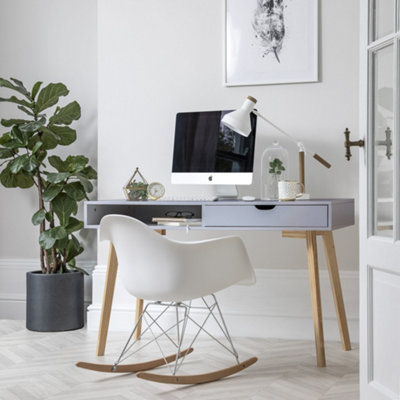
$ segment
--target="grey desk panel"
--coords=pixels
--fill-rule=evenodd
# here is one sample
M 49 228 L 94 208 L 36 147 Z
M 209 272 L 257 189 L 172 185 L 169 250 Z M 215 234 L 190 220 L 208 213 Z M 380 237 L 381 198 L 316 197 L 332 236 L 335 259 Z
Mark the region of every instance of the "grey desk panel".
M 203 225 L 190 228 L 194 229 L 229 229 L 286 230 L 332 230 L 354 225 L 354 199 L 313 199 L 311 200 L 299 200 L 294 202 L 262 201 L 247 202 L 241 201 L 210 201 L 206 202 L 196 201 L 137 201 L 115 200 L 87 201 L 84 205 L 84 220 L 86 228 L 97 228 L 102 217 L 109 214 L 120 214 L 134 217 L 151 226 L 151 217 L 163 217 L 169 210 L 193 212 L 193 218 L 202 218 Z M 184 229 L 185 227 L 160 226 L 160 228 L 171 229 Z

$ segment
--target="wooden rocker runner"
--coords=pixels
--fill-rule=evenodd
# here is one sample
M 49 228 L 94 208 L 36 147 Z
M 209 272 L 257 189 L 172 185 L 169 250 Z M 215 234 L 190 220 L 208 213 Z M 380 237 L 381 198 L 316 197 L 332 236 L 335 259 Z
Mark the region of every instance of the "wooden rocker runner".
M 255 356 L 241 363 L 238 354 L 234 346 L 217 300 L 214 293 L 235 284 L 255 284 L 255 275 L 242 240 L 238 237 L 226 237 L 189 243 L 173 241 L 155 232 L 140 221 L 124 215 L 108 215 L 102 218 L 100 225 L 100 240 L 107 240 L 111 241 L 108 273 L 114 274 L 112 282 L 118 269 L 122 276 L 121 280 L 127 291 L 141 301 L 146 300 L 146 307 L 139 307 L 141 313 L 131 334 L 117 361 L 112 365 L 78 362 L 77 367 L 103 372 L 136 372 L 136 377 L 156 382 L 176 384 L 193 384 L 210 382 L 232 375 L 245 369 L 258 361 Z M 207 373 L 192 375 L 178 375 L 178 371 L 181 367 L 187 355 L 193 351 L 193 345 L 200 332 L 204 332 L 234 356 L 236 363 L 230 367 Z M 163 357 L 152 361 L 135 364 L 122 364 L 126 359 L 155 341 Z M 204 328 L 209 319 L 216 323 L 223 335 L 223 341 L 215 337 Z M 189 323 L 197 328 L 197 332 L 184 351 L 183 347 L 186 331 Z M 161 337 L 174 346 L 176 353 L 165 357 L 160 341 Z M 172 326 L 164 330 L 162 317 L 171 316 L 167 311 L 172 311 L 176 319 Z M 170 370 L 170 374 L 160 374 L 144 371 L 152 369 L 166 365 Z M 192 309 L 204 311 L 204 318 L 200 324 L 191 316 Z M 147 333 L 151 333 L 152 339 L 144 345 L 140 339 Z M 157 317 L 153 317 L 148 311 L 150 307 L 161 311 Z M 202 303 L 195 306 L 191 304 L 193 299 L 201 299 Z M 112 293 L 113 289 L 105 287 L 105 293 Z M 142 323 L 147 324 L 142 333 Z

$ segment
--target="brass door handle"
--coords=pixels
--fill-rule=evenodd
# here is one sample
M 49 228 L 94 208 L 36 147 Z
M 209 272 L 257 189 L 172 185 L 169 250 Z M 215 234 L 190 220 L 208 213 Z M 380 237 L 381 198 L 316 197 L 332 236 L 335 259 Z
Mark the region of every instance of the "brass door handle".
M 347 127 L 344 132 L 345 136 L 345 140 L 344 145 L 346 149 L 345 158 L 346 156 L 347 160 L 350 160 L 351 156 L 352 156 L 350 148 L 353 146 L 364 147 L 365 142 L 363 141 L 365 140 L 351 141 L 350 140 L 350 132 Z

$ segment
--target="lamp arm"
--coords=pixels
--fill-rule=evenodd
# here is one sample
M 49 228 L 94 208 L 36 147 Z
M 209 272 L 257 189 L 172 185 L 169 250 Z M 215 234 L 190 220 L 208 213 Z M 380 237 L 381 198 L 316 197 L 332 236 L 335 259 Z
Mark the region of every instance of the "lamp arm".
M 279 127 L 270 121 L 261 114 L 255 109 L 253 109 L 253 112 L 259 117 L 265 121 L 277 130 L 288 138 L 298 146 L 299 150 L 299 152 L 305 152 L 306 148 L 303 143 L 296 140 L 290 135 Z M 331 164 L 324 159 L 316 153 L 312 152 L 314 158 L 327 168 L 331 168 Z

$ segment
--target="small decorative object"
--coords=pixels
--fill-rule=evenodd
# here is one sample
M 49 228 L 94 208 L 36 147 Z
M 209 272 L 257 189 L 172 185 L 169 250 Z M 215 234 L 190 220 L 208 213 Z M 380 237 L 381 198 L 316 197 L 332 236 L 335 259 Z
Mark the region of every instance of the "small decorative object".
M 148 198 L 152 200 L 157 200 L 161 198 L 165 193 L 165 189 L 163 185 L 161 183 L 157 182 L 153 182 L 148 185 L 147 192 Z
M 318 80 L 318 0 L 256 0 L 252 1 L 232 0 L 225 0 L 225 83 L 228 86 L 270 84 L 294 82 L 309 82 Z
M 124 192 L 127 200 L 147 200 L 148 196 L 148 191 L 147 193 L 148 186 L 148 182 L 140 172 L 138 167 L 137 167 L 128 182 L 124 187 Z
M 288 166 L 288 153 L 286 149 L 279 145 L 278 141 L 274 141 L 273 144 L 265 149 L 262 156 L 261 177 L 261 199 L 268 200 L 274 200 L 278 199 L 278 181 L 285 179 Z

